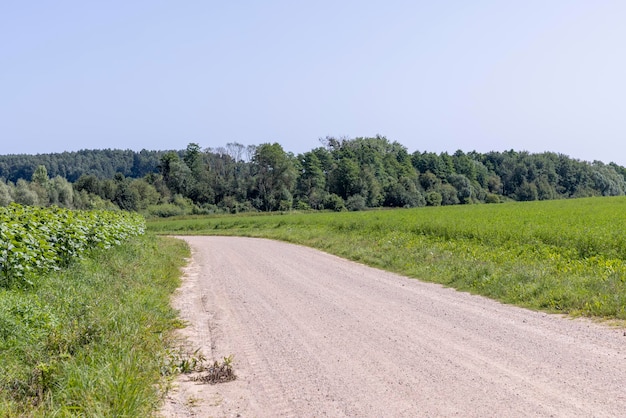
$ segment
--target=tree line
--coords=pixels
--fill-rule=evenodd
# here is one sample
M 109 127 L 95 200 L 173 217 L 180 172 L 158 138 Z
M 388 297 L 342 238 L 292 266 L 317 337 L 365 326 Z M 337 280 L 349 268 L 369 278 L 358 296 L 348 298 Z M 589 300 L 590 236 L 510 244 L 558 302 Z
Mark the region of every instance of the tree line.
M 540 200 L 595 196 L 616 196 L 626 194 L 626 168 L 613 163 L 587 162 L 550 152 L 536 154 L 514 151 L 481 153 L 457 151 L 453 154 L 415 151 L 411 153 L 402 145 L 381 136 L 349 139 L 323 138 L 320 147 L 298 155 L 286 152 L 278 142 L 247 146 L 232 142 L 223 147 L 204 149 L 192 142 L 182 151 L 134 151 L 102 150 L 32 156 L 0 156 L 0 205 L 16 202 L 33 205 L 55 205 L 88 209 L 117 207 L 156 216 L 252 211 L 321 210 L 358 210 L 381 207 L 410 207 Z
M 50 177 L 61 176 L 73 184 L 81 175 L 88 174 L 94 175 L 100 178 L 113 178 L 116 173 L 120 173 L 127 177 L 138 178 L 142 177 L 149 173 L 157 172 L 160 159 L 169 151 L 152 151 L 144 150 L 137 152 L 130 150 L 119 150 L 105 149 L 103 150 L 82 150 L 73 152 L 53 153 L 32 155 L 20 154 L 0 155 L 0 178 L 15 183 L 20 179 L 29 180 L 38 166 L 45 166 Z

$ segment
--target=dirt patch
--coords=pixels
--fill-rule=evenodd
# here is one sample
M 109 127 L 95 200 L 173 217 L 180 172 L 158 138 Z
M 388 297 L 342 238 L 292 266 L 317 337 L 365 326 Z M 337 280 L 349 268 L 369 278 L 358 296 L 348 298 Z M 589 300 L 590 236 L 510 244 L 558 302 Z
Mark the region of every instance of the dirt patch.
M 525 310 L 359 265 L 312 249 L 267 240 L 224 237 L 185 237 L 194 253 L 175 303 L 188 327 L 181 331 L 191 350 L 199 348 L 211 363 L 231 355 L 238 380 L 211 386 L 186 375 L 181 376 L 163 408 L 164 417 L 252 416 L 256 417 L 297 416 L 612 416 L 623 415 L 626 404 L 626 337 L 622 329 Z

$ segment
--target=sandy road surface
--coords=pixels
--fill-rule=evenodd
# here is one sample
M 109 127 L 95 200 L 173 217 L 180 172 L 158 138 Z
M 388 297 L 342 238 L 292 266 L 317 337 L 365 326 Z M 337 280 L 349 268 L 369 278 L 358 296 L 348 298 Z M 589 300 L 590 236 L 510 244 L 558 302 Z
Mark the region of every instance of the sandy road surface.
M 626 337 L 623 331 L 588 322 L 532 312 L 376 270 L 304 247 L 266 240 L 222 237 L 185 237 L 193 249 L 193 259 L 176 303 L 190 326 L 184 331 L 191 345 L 215 360 L 234 353 L 237 381 L 212 386 L 197 383 L 184 376 L 167 400 L 163 413 L 166 417 L 209 416 L 273 417 L 352 416 L 364 417 L 467 416 L 558 416 L 577 417 L 626 416 Z

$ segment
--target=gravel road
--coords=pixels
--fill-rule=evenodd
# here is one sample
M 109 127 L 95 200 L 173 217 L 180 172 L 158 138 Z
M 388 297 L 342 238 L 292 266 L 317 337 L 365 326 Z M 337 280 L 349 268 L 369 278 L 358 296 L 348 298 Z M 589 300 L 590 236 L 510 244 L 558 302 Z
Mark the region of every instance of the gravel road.
M 201 384 L 183 375 L 167 398 L 162 412 L 165 417 L 207 417 L 211 416 L 274 417 L 356 416 L 361 417 L 502 417 L 506 416 L 607 417 L 626 416 L 626 331 L 586 321 L 533 312 L 371 268 L 301 246 L 260 239 L 221 237 L 183 237 L 192 247 L 192 259 L 185 272 L 184 283 L 174 302 L 189 326 L 181 332 L 193 349 L 199 348 L 210 361 L 233 355 L 237 381 L 215 385 Z

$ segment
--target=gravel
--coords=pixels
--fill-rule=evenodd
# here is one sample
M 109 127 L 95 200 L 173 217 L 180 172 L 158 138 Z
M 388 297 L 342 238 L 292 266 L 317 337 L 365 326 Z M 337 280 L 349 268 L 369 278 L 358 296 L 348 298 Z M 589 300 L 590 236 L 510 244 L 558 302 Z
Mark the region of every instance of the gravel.
M 193 253 L 182 286 L 173 302 L 189 325 L 181 333 L 191 351 L 198 349 L 212 362 L 233 354 L 236 380 L 218 385 L 202 384 L 188 375 L 181 376 L 167 398 L 161 414 L 166 417 L 277 417 L 282 416 L 435 417 L 458 416 L 467 417 L 574 416 L 579 417 L 626 416 L 626 338 L 624 330 L 589 321 L 530 311 L 476 296 L 360 265 L 310 248 L 262 239 L 226 237 L 180 237 L 189 243 Z

